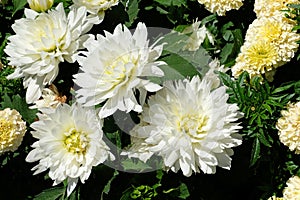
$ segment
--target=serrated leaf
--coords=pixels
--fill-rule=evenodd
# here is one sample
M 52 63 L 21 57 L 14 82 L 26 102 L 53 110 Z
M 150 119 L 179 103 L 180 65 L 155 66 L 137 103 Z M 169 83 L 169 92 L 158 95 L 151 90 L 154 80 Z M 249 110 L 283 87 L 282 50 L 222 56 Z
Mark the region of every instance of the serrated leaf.
M 53 188 L 47 189 L 42 192 L 34 197 L 34 200 L 55 200 L 64 195 L 65 189 L 64 187 L 57 187 Z
M 140 0 L 129 0 L 126 8 L 126 11 L 128 15 L 128 20 L 130 21 L 126 22 L 125 21 L 125 25 L 128 27 L 130 27 L 134 22 L 137 18 L 139 11 L 140 10 L 138 6 L 139 6 L 139 4 Z
M 12 15 L 13 17 L 15 13 L 20 10 L 24 9 L 24 7 L 27 3 L 27 0 L 13 0 L 13 11 Z
M 229 75 L 225 73 L 219 72 L 219 76 L 222 81 L 224 85 L 230 87 L 231 89 L 233 85 L 233 81 Z
M 260 157 L 260 142 L 258 138 L 257 136 L 253 142 L 251 154 L 250 165 L 250 167 L 254 165 Z

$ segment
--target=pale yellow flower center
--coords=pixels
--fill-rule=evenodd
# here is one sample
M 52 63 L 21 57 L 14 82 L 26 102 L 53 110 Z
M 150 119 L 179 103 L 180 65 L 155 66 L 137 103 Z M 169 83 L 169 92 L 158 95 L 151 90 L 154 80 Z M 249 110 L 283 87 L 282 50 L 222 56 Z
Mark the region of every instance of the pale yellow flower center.
M 101 79 L 107 81 L 105 82 L 110 82 L 112 87 L 114 87 L 123 82 L 130 79 L 133 72 L 138 62 L 138 59 L 133 59 L 135 58 L 130 57 L 130 55 L 125 55 L 119 57 L 106 65 L 107 66 L 104 71 L 104 77 L 101 77 Z M 129 65 L 132 65 L 130 68 Z
M 68 152 L 79 154 L 84 154 L 86 151 L 89 145 L 89 141 L 85 133 L 81 131 L 76 130 L 75 128 L 71 128 L 66 134 L 67 135 L 64 141 L 65 146 Z
M 189 135 L 190 137 L 199 139 L 203 138 L 206 134 L 206 130 L 204 128 L 207 124 L 208 121 L 208 117 L 204 115 L 196 114 L 186 114 L 188 115 L 184 115 L 179 119 L 178 124 L 178 129 L 183 132 Z
M 1 145 L 3 145 L 10 141 L 12 138 L 11 134 L 14 126 L 12 122 L 2 119 L 0 119 L 0 139 Z

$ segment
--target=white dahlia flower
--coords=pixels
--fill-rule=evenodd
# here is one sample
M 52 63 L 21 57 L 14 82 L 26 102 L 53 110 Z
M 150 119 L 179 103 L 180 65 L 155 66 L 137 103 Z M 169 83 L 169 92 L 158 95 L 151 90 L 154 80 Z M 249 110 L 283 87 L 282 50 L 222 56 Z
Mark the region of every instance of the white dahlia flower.
M 92 26 L 90 22 L 86 18 L 86 9 L 82 7 L 78 9 L 71 9 L 67 17 L 61 2 L 56 8 L 56 9 L 48 11 L 48 13 L 38 13 L 29 9 L 25 9 L 25 14 L 26 18 L 16 20 L 12 27 L 12 28 L 16 34 L 9 37 L 5 51 L 8 55 L 9 64 L 16 67 L 15 72 L 7 77 L 9 79 L 20 78 L 24 77 L 23 85 L 27 88 L 26 99 L 27 103 L 32 103 L 37 100 L 42 95 L 42 91 L 45 86 L 52 83 L 57 76 L 59 70 L 58 63 L 65 61 L 72 63 L 75 61 L 73 57 L 81 46 L 82 42 L 87 39 L 88 35 L 84 35 Z
M 23 121 L 21 116 L 19 112 L 14 109 L 7 108 L 5 109 L 0 111 L 0 155 L 4 153 L 4 152 L 11 151 L 13 152 L 18 149 L 18 148 L 21 144 L 24 136 L 26 132 L 26 122 Z
M 196 76 L 189 80 L 179 80 L 175 82 L 166 82 L 163 89 L 159 91 L 148 99 L 148 102 L 140 116 L 140 123 L 133 128 L 130 133 L 132 137 L 132 145 L 128 151 L 121 153 L 130 157 L 136 157 L 145 162 L 154 154 L 162 157 L 165 169 L 177 172 L 180 168 L 185 176 L 189 176 L 194 172 L 201 172 L 211 174 L 216 172 L 216 165 L 229 170 L 231 166 L 231 157 L 233 153 L 232 147 L 236 147 L 242 143 L 242 137 L 237 132 L 241 127 L 236 121 L 243 115 L 238 110 L 237 104 L 227 104 L 228 97 L 225 86 L 212 90 L 213 83 L 205 77 L 201 82 L 200 77 Z
M 105 36 L 97 35 L 97 40 L 92 39 L 87 41 L 84 45 L 88 50 L 88 52 L 81 52 L 86 56 L 79 56 L 78 61 L 81 67 L 82 72 L 74 75 L 74 82 L 81 88 L 76 91 L 77 101 L 85 106 L 93 106 L 106 101 L 102 108 L 100 109 L 99 116 L 103 118 L 113 114 L 117 109 L 128 112 L 132 111 L 141 112 L 144 99 L 146 91 L 153 92 L 158 91 L 162 87 L 147 80 L 147 76 L 163 76 L 163 71 L 157 67 L 164 62 L 155 61 L 161 54 L 163 47 L 162 45 L 156 46 L 149 46 L 149 42 L 147 38 L 147 31 L 146 27 L 143 23 L 139 23 L 133 35 L 125 26 L 119 24 L 112 34 L 105 31 Z M 140 91 L 140 102 L 138 103 L 135 96 L 136 89 Z
M 79 178 L 83 184 L 88 178 L 91 172 L 93 166 L 96 166 L 102 163 L 108 159 L 114 159 L 114 156 L 110 153 L 110 149 L 103 140 L 102 126 L 94 110 L 81 107 L 79 104 L 74 104 L 70 106 L 66 104 L 61 104 L 56 108 L 55 112 L 46 112 L 42 114 L 38 114 L 39 120 L 31 124 L 31 127 L 35 130 L 31 132 L 34 138 L 39 139 L 32 146 L 34 149 L 27 155 L 26 160 L 28 162 L 40 162 L 31 170 L 35 170 L 34 174 L 37 174 L 49 169 L 49 177 L 54 181 L 54 185 L 56 185 L 67 179 L 68 184 L 67 189 L 68 197 L 76 186 Z
M 199 3 L 204 5 L 206 9 L 212 13 L 217 13 L 217 15 L 221 16 L 225 16 L 227 11 L 234 9 L 238 10 L 243 4 L 243 0 L 198 0 Z

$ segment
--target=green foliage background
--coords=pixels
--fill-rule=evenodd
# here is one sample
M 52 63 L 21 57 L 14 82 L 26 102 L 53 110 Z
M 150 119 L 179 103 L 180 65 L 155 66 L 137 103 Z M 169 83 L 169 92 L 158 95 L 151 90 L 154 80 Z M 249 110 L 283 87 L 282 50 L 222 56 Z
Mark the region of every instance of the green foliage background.
M 65 191 L 66 184 L 61 184 L 52 188 L 52 180 L 47 176 L 47 172 L 34 176 L 30 170 L 35 164 L 25 162 L 25 158 L 34 140 L 30 135 L 30 128 L 17 152 L 0 155 L 0 199 L 33 199 L 40 200 L 47 199 L 138 199 L 142 200 L 155 199 L 197 199 L 202 200 L 266 199 L 274 194 L 281 196 L 286 181 L 291 175 L 300 174 L 300 157 L 289 151 L 287 147 L 280 143 L 275 125 L 280 113 L 287 103 L 300 100 L 300 78 L 299 62 L 296 56 L 292 61 L 279 68 L 272 83 L 265 81 L 261 84 L 261 78 L 257 77 L 250 79 L 248 73 L 243 73 L 237 80 L 233 80 L 229 74 L 220 73 L 223 84 L 227 86 L 230 97 L 229 102 L 238 104 L 241 110 L 245 115 L 241 122 L 244 129 L 240 132 L 243 136 L 243 144 L 234 149 L 235 154 L 232 158 L 232 167 L 230 171 L 218 168 L 217 173 L 212 175 L 198 174 L 185 178 L 180 172 L 176 174 L 171 172 L 167 173 L 160 170 L 146 173 L 127 173 L 115 170 L 105 165 L 95 167 L 85 184 L 79 184 L 75 192 L 68 198 Z M 253 1 L 246 0 L 240 9 L 229 11 L 225 17 L 220 17 L 210 13 L 195 0 L 122 0 L 118 5 L 107 11 L 103 22 L 92 29 L 91 34 L 103 33 L 103 30 L 112 31 L 117 24 L 122 23 L 133 29 L 139 21 L 144 22 L 149 27 L 162 27 L 179 31 L 198 18 L 211 32 L 215 37 L 217 43 L 213 46 L 206 40 L 202 46 L 210 56 L 219 58 L 222 64 L 228 67 L 232 66 L 243 42 L 246 31 L 249 25 L 256 17 L 253 11 Z M 4 78 L 14 69 L 1 67 L 0 72 L 0 109 L 10 107 L 19 111 L 28 125 L 35 120 L 36 110 L 30 110 L 24 99 L 25 91 L 22 85 L 22 80 L 8 80 Z M 200 49 L 195 56 L 178 57 L 172 50 L 179 46 L 166 46 L 161 59 L 170 65 L 162 68 L 169 76 L 165 79 L 176 79 L 188 76 L 192 76 L 199 73 L 195 66 L 202 61 L 196 58 L 207 58 Z M 7 42 L 7 37 L 13 33 L 11 26 L 15 20 L 23 17 L 23 9 L 28 6 L 26 0 L 2 0 L 0 7 L 0 57 L 4 66 L 8 64 L 3 50 Z M 68 97 L 72 96 L 70 89 L 73 83 L 71 79 L 72 75 L 78 71 L 78 65 L 71 70 L 65 70 L 62 66 L 70 64 L 62 63 L 60 67 L 63 72 L 57 79 L 55 83 L 60 91 Z M 105 121 L 105 132 L 109 139 L 120 147 L 125 146 L 128 141 L 128 137 L 114 125 L 114 120 L 110 118 Z M 147 168 L 147 164 L 132 160 L 123 160 L 124 169 L 142 170 Z M 298 24 L 295 28 L 300 29 L 299 6 L 294 6 Z M 170 44 L 183 45 L 176 43 L 171 34 L 166 40 L 175 42 Z M 73 2 L 69 0 L 63 0 L 65 8 Z M 162 82 L 164 79 L 153 79 L 153 81 Z M 62 1 L 56 0 L 55 5 Z

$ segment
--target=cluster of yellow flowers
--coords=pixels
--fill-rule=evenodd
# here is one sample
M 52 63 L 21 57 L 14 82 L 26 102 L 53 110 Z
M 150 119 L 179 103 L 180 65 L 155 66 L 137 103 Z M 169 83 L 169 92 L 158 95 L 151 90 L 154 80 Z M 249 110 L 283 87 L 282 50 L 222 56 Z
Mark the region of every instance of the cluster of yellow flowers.
M 243 71 L 247 71 L 251 76 L 255 75 L 259 75 L 271 72 L 278 67 L 283 65 L 292 59 L 299 46 L 296 42 L 300 40 L 300 35 L 293 31 L 293 27 L 295 26 L 295 22 L 285 17 L 283 9 L 287 9 L 287 4 L 295 2 L 295 0 L 285 1 L 285 4 L 280 0 L 267 0 L 269 1 L 256 0 L 254 10 L 256 13 L 257 17 L 249 27 L 245 37 L 245 42 L 241 48 L 240 52 L 236 59 L 236 63 L 232 68 L 232 72 L 235 77 L 239 76 Z

